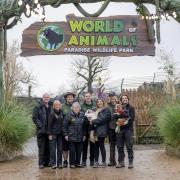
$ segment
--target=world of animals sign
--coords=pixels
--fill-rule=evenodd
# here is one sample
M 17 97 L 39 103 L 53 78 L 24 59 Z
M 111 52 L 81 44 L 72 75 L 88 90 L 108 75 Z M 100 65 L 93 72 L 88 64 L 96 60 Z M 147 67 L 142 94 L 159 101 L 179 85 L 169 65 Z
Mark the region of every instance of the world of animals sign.
M 67 22 L 37 22 L 31 25 L 23 32 L 21 48 L 22 50 L 21 56 L 49 55 L 73 54 L 77 54 L 91 56 L 119 56 L 123 57 L 134 56 L 145 56 L 143 55 L 151 56 L 155 56 L 155 46 L 153 41 L 149 41 L 147 31 L 146 23 L 143 19 L 142 21 L 139 16 L 120 16 L 100 17 L 96 18 L 82 17 L 77 17 L 73 15 L 66 15 Z

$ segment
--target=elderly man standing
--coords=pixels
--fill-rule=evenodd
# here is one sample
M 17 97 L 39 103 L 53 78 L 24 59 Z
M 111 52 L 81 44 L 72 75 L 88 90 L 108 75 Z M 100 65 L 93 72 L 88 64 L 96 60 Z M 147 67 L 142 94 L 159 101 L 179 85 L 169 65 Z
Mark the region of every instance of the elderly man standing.
M 34 108 L 32 118 L 34 123 L 35 123 L 37 131 L 37 142 L 38 148 L 39 164 L 39 168 L 41 169 L 45 167 L 49 166 L 49 147 L 48 130 L 48 121 L 49 115 L 51 111 L 52 107 L 52 103 L 50 102 L 50 98 L 49 94 L 45 93 L 44 95 L 43 93 L 42 99 L 39 104 L 39 105 Z

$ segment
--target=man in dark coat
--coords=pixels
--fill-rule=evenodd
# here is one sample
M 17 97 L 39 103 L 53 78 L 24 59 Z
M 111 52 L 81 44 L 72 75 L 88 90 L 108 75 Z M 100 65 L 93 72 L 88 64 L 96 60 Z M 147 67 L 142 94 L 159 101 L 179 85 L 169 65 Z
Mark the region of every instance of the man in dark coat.
M 71 112 L 71 107 L 74 101 L 74 99 L 76 95 L 72 92 L 68 92 L 64 94 L 65 103 L 64 103 L 62 107 L 62 111 L 64 115 L 65 116 Z M 67 167 L 68 165 L 68 157 L 69 145 L 68 141 L 64 138 L 63 139 L 63 156 L 64 158 L 63 167 Z
M 109 166 L 115 166 L 116 164 L 115 154 L 116 140 L 116 135 L 115 131 L 116 125 L 116 121 L 113 117 L 114 112 L 115 114 L 115 109 L 117 102 L 116 103 L 117 99 L 115 92 L 110 92 L 109 94 L 109 98 L 110 102 L 108 103 L 108 107 L 111 112 L 111 118 L 109 124 L 109 136 L 110 152 L 110 161 L 108 165 Z
M 122 95 L 121 99 L 120 99 L 124 109 L 129 115 L 128 122 L 126 125 L 125 122 L 127 120 L 123 119 L 119 121 L 120 125 L 120 131 L 121 132 L 117 133 L 116 139 L 117 137 L 117 141 L 118 155 L 119 156 L 118 158 L 119 164 L 115 167 L 120 168 L 125 167 L 124 160 L 125 156 L 124 149 L 124 145 L 125 143 L 128 154 L 129 164 L 128 168 L 130 169 L 133 168 L 133 161 L 134 157 L 133 150 L 133 124 L 135 117 L 135 111 L 134 107 L 129 104 L 129 99 L 127 95 Z
M 41 169 L 45 167 L 49 166 L 49 148 L 48 131 L 48 118 L 52 108 L 52 103 L 50 102 L 50 98 L 49 94 L 45 93 L 42 98 L 42 100 L 39 105 L 34 108 L 32 118 L 34 123 L 35 123 L 37 131 L 37 143 L 38 147 L 39 163 L 39 168 Z
M 87 110 L 94 110 L 96 107 L 96 105 L 94 101 L 93 103 L 92 96 L 88 91 L 86 94 L 85 92 L 84 98 L 84 102 L 81 106 L 81 111 L 85 113 L 86 113 Z M 87 137 L 85 141 L 83 143 L 83 150 L 82 161 L 82 165 L 84 166 L 88 165 L 86 164 L 87 158 L 88 147 L 89 139 L 89 135 L 90 125 L 89 123 L 86 129 L 86 137 Z M 93 166 L 94 164 L 94 143 L 90 141 L 90 166 Z

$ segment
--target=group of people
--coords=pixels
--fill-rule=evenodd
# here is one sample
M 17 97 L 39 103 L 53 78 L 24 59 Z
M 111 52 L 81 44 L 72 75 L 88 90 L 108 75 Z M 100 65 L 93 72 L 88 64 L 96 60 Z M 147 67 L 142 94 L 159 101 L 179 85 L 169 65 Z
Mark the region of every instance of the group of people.
M 125 167 L 124 158 L 125 160 L 124 145 L 126 146 L 129 161 L 128 168 L 133 168 L 133 123 L 135 116 L 135 110 L 129 103 L 129 99 L 127 95 L 122 95 L 119 100 L 114 92 L 109 92 L 109 102 L 106 102 L 102 99 L 93 100 L 91 93 L 88 92 L 84 94 L 84 101 L 81 105 L 75 98 L 76 96 L 73 92 L 69 92 L 64 95 L 65 103 L 61 103 L 61 100 L 55 99 L 52 103 L 49 94 L 45 93 L 42 97 L 42 100 L 39 105 L 34 108 L 32 117 L 37 129 L 37 139 L 39 163 L 39 168 L 50 167 L 53 169 L 70 167 L 70 168 L 87 167 L 88 151 L 89 148 L 90 160 L 90 165 L 94 168 L 110 166 L 114 166 L 117 168 Z M 106 157 L 105 140 L 107 136 L 109 138 L 110 152 L 109 164 L 106 164 Z M 99 153 L 101 151 L 102 163 L 99 163 Z M 116 146 L 118 150 L 118 162 L 116 159 Z

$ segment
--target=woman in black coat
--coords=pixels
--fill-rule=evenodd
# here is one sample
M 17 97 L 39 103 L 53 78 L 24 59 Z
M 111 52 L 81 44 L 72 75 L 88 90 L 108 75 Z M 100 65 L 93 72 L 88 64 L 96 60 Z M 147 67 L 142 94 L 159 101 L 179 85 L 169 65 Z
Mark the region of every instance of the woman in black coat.
M 49 117 L 48 128 L 49 139 L 50 149 L 50 164 L 52 169 L 53 169 L 57 168 L 55 167 L 62 168 L 62 146 L 63 134 L 62 130 L 63 120 L 63 114 L 61 110 L 62 105 L 59 100 L 55 100 L 53 104 L 53 108 L 51 112 Z M 57 157 L 56 154 L 56 149 L 57 151 Z
M 72 103 L 71 112 L 68 114 L 66 116 L 63 123 L 63 130 L 65 138 L 69 143 L 69 152 L 70 164 L 70 168 L 81 167 L 81 165 L 80 163 L 83 145 L 83 141 L 85 141 L 86 135 L 86 129 L 87 121 L 85 116 L 83 112 L 80 112 L 80 104 L 77 102 Z
M 95 130 L 95 162 L 93 167 L 95 168 L 101 166 L 99 167 L 106 167 L 106 156 L 105 143 L 104 145 L 106 136 L 107 138 L 108 132 L 108 127 L 109 121 L 111 117 L 111 113 L 108 108 L 105 107 L 105 104 L 103 100 L 101 99 L 97 99 L 96 103 L 96 107 L 97 119 L 95 119 L 89 122 L 94 126 Z M 99 149 L 100 149 L 102 157 L 102 163 L 103 164 L 99 165 L 98 161 L 99 157 Z

